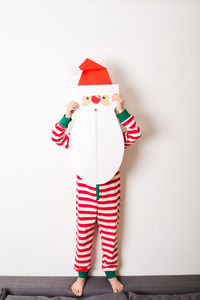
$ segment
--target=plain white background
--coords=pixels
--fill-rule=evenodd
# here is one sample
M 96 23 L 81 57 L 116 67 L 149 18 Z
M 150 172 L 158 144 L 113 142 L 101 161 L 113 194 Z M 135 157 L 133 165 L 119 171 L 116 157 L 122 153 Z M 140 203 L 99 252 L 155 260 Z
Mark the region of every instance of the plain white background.
M 66 109 L 68 87 L 77 81 L 80 74 L 75 71 L 85 58 L 97 58 L 107 67 L 113 83 L 120 84 L 120 93 L 124 95 L 127 110 L 135 116 L 142 132 L 142 137 L 126 151 L 121 168 L 121 214 L 119 234 L 119 256 L 120 262 L 119 275 L 188 274 L 196 274 L 200 272 L 199 213 L 200 209 L 199 194 L 200 145 L 199 140 L 199 114 L 200 42 L 199 38 L 200 12 L 200 1 L 117 1 L 91 1 L 44 0 L 24 1 L 5 0 L 0 2 L 0 98 L 1 102 L 0 117 L 0 180 L 1 184 L 0 193 L 0 275 L 27 275 L 72 276 L 77 274 L 73 268 L 75 249 L 75 175 L 69 162 L 67 150 L 58 146 L 51 141 L 51 131 L 55 123 L 61 119 Z M 91 275 L 104 275 L 101 266 L 100 237 L 96 227 L 92 258 L 93 264 Z

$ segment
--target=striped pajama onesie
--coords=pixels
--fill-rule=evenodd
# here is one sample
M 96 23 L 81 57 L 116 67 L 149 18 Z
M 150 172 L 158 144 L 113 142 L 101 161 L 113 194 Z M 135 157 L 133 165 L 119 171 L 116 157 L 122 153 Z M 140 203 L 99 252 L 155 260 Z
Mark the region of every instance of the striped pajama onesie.
M 103 184 L 98 184 L 95 186 L 90 186 L 83 182 L 85 181 L 76 173 L 76 245 L 75 254 L 74 269 L 79 273 L 79 277 L 86 277 L 91 267 L 91 252 L 96 220 L 97 222 L 101 238 L 102 256 L 102 269 L 106 274 L 107 278 L 111 278 L 115 277 L 115 271 L 119 268 L 118 253 L 118 246 L 117 231 L 119 222 L 120 210 L 120 170 L 118 170 L 111 180 Z M 117 114 L 119 121 L 127 130 L 123 132 L 124 144 L 124 149 L 133 144 L 141 135 L 140 129 L 136 122 L 135 117 L 129 113 L 125 108 L 121 113 Z M 56 123 L 53 129 L 51 138 L 57 145 L 62 146 L 67 149 L 70 144 L 70 132 L 66 134 L 66 130 L 71 119 L 66 118 L 65 114 L 60 121 Z

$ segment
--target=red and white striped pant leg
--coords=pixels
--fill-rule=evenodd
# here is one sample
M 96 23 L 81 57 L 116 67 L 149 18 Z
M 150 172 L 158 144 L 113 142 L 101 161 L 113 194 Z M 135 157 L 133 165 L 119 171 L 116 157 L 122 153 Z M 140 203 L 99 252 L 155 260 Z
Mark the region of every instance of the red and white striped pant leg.
M 83 272 L 87 271 L 91 269 L 91 258 L 92 244 L 94 236 L 95 227 L 97 211 L 96 188 L 85 184 L 80 176 L 76 175 L 76 245 L 75 254 L 74 269 L 78 272 Z
M 111 180 L 104 184 L 99 184 L 99 195 L 97 215 L 97 220 L 100 234 L 101 238 L 102 252 L 102 269 L 104 272 L 111 271 L 115 271 L 119 268 L 118 253 L 118 240 L 117 231 L 119 222 L 120 210 L 120 191 L 121 187 L 120 182 L 120 173 L 119 170 Z

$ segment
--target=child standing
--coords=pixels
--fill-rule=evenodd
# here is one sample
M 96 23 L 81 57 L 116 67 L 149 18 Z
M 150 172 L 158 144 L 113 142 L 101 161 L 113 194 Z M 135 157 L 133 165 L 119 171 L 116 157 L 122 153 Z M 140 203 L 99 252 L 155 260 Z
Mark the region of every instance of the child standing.
M 119 267 L 118 254 L 118 249 L 117 230 L 119 222 L 120 210 L 120 171 L 118 170 L 112 179 L 105 183 L 94 186 L 90 186 L 84 183 L 84 180 L 76 173 L 76 246 L 74 268 L 78 273 L 78 277 L 71 287 L 72 291 L 78 296 L 81 296 L 88 273 L 91 268 L 91 252 L 95 226 L 96 221 L 97 221 L 101 238 L 102 254 L 102 268 L 112 287 L 114 293 L 123 290 L 123 284 L 116 278 L 116 271 Z M 119 121 L 127 130 L 123 132 L 124 144 L 124 149 L 133 144 L 142 135 L 139 127 L 136 123 L 135 117 L 128 112 L 123 105 L 125 101 L 122 95 L 118 94 L 114 94 L 111 100 L 117 102 L 115 112 Z M 75 100 L 68 103 L 66 113 L 59 122 L 56 123 L 52 131 L 52 139 L 57 145 L 62 146 L 67 149 L 70 145 L 70 131 L 67 135 L 66 130 L 70 122 L 71 122 L 73 113 L 79 108 L 79 104 Z

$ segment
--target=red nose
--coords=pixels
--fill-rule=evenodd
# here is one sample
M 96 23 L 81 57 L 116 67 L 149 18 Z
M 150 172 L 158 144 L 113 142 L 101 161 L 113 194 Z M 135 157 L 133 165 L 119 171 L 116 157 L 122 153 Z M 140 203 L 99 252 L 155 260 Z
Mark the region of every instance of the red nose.
M 101 101 L 101 97 L 98 95 L 96 96 L 92 96 L 91 100 L 92 102 L 97 104 L 98 103 Z

